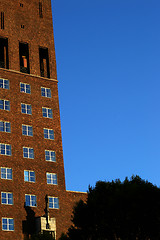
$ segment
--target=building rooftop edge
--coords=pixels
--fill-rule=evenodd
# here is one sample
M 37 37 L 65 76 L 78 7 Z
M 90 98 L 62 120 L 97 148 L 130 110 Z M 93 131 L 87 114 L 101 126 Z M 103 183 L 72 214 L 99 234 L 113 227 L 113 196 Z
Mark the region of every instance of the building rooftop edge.
M 83 193 L 87 194 L 87 192 L 76 191 L 66 190 L 66 192 L 81 193 L 82 193 L 85 194 Z
M 49 81 L 53 81 L 58 82 L 58 80 L 56 79 L 47 78 L 32 74 L 22 73 L 22 72 L 10 69 L 0 68 L 0 70 L 6 71 L 7 72 L 11 72 L 23 75 L 28 76 L 34 77 L 47 80 Z

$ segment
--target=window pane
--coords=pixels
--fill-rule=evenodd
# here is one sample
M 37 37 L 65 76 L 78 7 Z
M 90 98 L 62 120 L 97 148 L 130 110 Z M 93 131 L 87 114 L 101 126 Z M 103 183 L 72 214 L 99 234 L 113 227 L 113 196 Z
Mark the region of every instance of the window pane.
M 0 131 L 4 132 L 4 122 L 2 121 L 0 121 Z
M 5 122 L 5 128 L 6 132 L 11 132 L 10 123 L 9 122 Z

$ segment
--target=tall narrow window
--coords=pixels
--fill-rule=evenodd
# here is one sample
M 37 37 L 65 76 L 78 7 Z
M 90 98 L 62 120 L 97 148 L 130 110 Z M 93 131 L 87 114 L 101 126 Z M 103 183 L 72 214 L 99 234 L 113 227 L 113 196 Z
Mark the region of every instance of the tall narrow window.
M 39 0 L 39 14 L 40 18 L 43 18 L 42 5 L 42 0 Z
M 24 73 L 30 73 L 29 64 L 29 51 L 28 44 L 26 43 L 19 43 L 19 48 L 20 64 L 20 71 Z
M 6 38 L 0 38 L 0 68 L 4 68 L 8 69 L 9 67 L 8 52 L 8 39 Z
M 50 78 L 49 63 L 48 48 L 39 48 L 40 63 L 40 67 L 41 77 L 43 77 Z
M 1 29 L 4 29 L 4 12 L 1 12 Z

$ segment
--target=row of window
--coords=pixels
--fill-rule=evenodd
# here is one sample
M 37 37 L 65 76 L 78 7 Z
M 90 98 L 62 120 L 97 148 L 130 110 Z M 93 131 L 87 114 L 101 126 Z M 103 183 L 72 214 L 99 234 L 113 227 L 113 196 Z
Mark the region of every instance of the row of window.
M 9 192 L 1 192 L 1 204 L 9 205 L 13 205 L 13 193 Z M 25 206 L 34 207 L 38 206 L 37 205 L 37 200 L 36 195 L 26 194 L 25 195 Z M 58 209 L 59 207 L 59 199 L 57 197 L 53 197 L 49 196 L 49 208 L 54 209 Z
M 31 88 L 30 84 L 24 83 L 20 83 L 20 92 L 27 93 L 27 94 L 31 94 Z M 41 88 L 41 96 L 44 97 L 51 98 L 51 90 L 50 88 L 42 87 Z M 0 78 L 0 88 L 7 89 L 9 89 L 9 80 Z
M 11 145 L 9 144 L 0 143 L 0 155 L 12 156 L 11 155 Z M 23 147 L 23 157 L 25 158 L 29 158 L 34 159 L 34 149 L 32 148 L 27 147 Z M 45 160 L 48 161 L 56 162 L 55 152 L 51 150 L 45 150 Z
M 29 104 L 21 103 L 21 113 L 26 114 L 27 114 L 31 115 L 32 113 L 32 108 L 31 104 Z M 10 101 L 8 100 L 0 99 L 0 109 L 3 110 L 10 111 Z M 42 107 L 42 113 L 43 117 L 48 118 L 53 118 L 53 116 L 52 109 L 50 108 Z
M 12 169 L 10 168 L 1 167 L 1 179 L 10 180 L 14 179 L 13 178 Z M 36 179 L 35 174 L 35 172 L 31 170 L 24 170 L 24 181 L 26 182 L 30 182 L 35 183 Z M 47 184 L 56 185 L 57 185 L 57 174 L 55 173 L 51 173 L 47 172 L 46 175 Z
M 5 132 L 10 133 L 11 131 L 11 126 L 10 122 L 2 121 L 0 119 L 0 132 Z M 22 134 L 26 136 L 33 136 L 33 127 L 29 125 L 24 125 L 23 123 L 22 128 Z M 48 129 L 44 128 L 43 130 L 44 134 L 44 138 L 47 139 L 54 140 L 54 133 L 53 129 Z
M 31 74 L 30 73 L 29 50 L 29 46 L 28 43 L 19 42 L 19 54 L 20 72 Z M 39 56 L 40 72 L 40 76 L 43 77 L 50 78 L 49 59 L 48 48 L 40 47 L 39 48 Z M 0 68 L 4 68 L 9 69 L 9 63 L 8 44 L 8 40 L 9 39 L 0 37 Z M 24 28 L 24 25 L 21 25 L 21 28 Z

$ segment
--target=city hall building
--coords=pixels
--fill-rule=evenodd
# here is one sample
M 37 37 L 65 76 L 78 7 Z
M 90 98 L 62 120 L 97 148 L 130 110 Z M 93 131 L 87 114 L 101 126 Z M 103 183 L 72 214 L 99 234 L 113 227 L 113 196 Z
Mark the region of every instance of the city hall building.
M 49 231 L 57 240 L 62 232 L 66 232 L 71 223 L 72 208 L 77 201 L 81 199 L 86 199 L 86 193 L 66 191 L 65 183 L 62 142 L 60 120 L 56 66 L 52 19 L 51 0 L 0 0 L 0 192 L 0 240 L 21 240 L 25 239 L 35 232 Z

